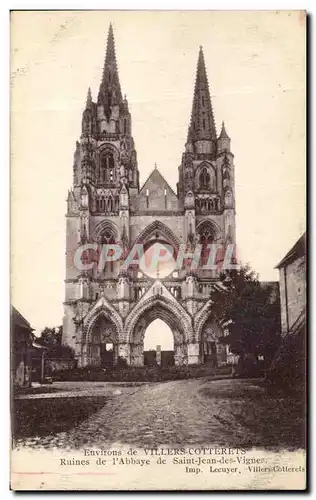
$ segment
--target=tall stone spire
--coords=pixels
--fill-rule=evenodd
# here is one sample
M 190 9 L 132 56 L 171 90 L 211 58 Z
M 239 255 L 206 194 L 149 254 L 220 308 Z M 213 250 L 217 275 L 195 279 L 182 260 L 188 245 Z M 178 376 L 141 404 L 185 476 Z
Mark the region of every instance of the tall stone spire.
M 114 37 L 112 25 L 110 24 L 108 33 L 107 44 L 104 66 L 102 78 L 98 96 L 98 104 L 104 104 L 105 114 L 109 115 L 112 106 L 122 104 L 122 96 L 118 73 L 117 63 L 116 59 Z
M 216 141 L 217 136 L 210 94 L 202 46 L 200 46 L 197 69 L 193 101 L 190 126 L 189 127 L 187 142 L 193 142 L 201 140 L 209 140 Z

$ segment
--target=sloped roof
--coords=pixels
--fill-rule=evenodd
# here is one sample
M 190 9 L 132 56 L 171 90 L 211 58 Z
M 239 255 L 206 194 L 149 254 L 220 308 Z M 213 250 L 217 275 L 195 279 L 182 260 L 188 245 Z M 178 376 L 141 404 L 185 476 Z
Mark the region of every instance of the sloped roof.
M 17 326 L 21 328 L 24 328 L 31 331 L 35 330 L 31 327 L 31 325 L 30 324 L 18 310 L 12 305 L 11 306 L 11 319 L 12 327 Z
M 306 231 L 297 241 L 294 245 L 276 267 L 278 269 L 284 267 L 294 261 L 296 258 L 301 257 L 306 255 Z
M 160 178 L 167 186 L 176 197 L 176 195 L 174 191 L 161 173 L 156 166 L 151 172 L 142 186 L 140 190 L 140 194 L 143 191 L 149 181 L 153 178 L 159 179 Z

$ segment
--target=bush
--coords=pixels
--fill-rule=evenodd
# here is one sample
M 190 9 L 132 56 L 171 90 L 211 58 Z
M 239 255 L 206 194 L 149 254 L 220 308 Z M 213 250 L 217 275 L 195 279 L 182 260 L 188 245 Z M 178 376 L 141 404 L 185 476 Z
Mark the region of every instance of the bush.
M 49 347 L 49 349 L 46 355 L 50 358 L 70 359 L 74 359 L 74 351 L 71 347 L 64 345 L 55 345 L 57 346 L 53 346 Z
M 231 372 L 231 366 L 224 366 L 220 368 L 213 368 L 208 365 L 193 365 L 171 366 L 162 367 L 160 366 L 147 366 L 137 367 L 129 366 L 122 362 L 115 366 L 104 369 L 94 366 L 89 366 L 68 370 L 61 371 L 54 375 L 54 380 L 65 381 L 101 381 L 124 382 L 154 382 L 195 378 L 208 376 L 229 375 Z
M 267 375 L 268 380 L 277 385 L 282 389 L 286 391 L 290 391 L 294 390 L 303 391 L 306 389 L 306 373 L 307 369 L 306 362 L 306 346 L 305 337 L 306 335 L 305 326 L 299 330 L 297 334 L 288 334 L 284 339 L 275 357 L 272 362 Z
M 241 378 L 255 378 L 260 377 L 264 375 L 264 371 L 265 363 L 259 361 L 252 355 L 247 354 L 243 357 L 240 357 L 236 366 L 235 375 Z

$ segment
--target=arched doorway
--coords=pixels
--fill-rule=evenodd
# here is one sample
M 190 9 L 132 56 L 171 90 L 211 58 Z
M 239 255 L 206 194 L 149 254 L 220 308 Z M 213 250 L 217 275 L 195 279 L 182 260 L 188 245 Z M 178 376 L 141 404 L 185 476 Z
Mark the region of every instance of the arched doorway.
M 227 358 L 227 350 L 225 345 L 220 342 L 220 341 L 224 334 L 220 327 L 212 318 L 208 318 L 205 323 L 202 330 L 200 347 L 201 349 L 201 359 L 203 363 L 208 364 L 215 368 L 224 364 L 226 364 Z
M 116 328 L 113 322 L 108 318 L 102 314 L 100 314 L 92 325 L 89 332 L 87 346 L 87 364 L 104 367 L 105 368 L 114 365 L 117 361 L 118 354 L 117 351 L 118 340 Z
M 169 366 L 174 365 L 174 339 L 173 334 L 169 326 L 161 319 L 156 319 L 150 323 L 145 332 L 143 346 L 144 344 L 144 365 L 148 366 L 153 365 Z
M 138 308 L 127 318 L 126 331 L 130 346 L 131 358 L 131 364 L 137 366 L 142 366 L 144 363 L 144 340 L 146 331 L 150 324 L 159 319 L 167 325 L 172 332 L 174 345 L 174 364 L 187 364 L 188 360 L 188 345 L 189 339 L 193 337 L 192 325 L 188 313 L 177 303 L 158 295 L 154 296 L 140 304 Z M 157 286 L 158 293 L 161 286 Z

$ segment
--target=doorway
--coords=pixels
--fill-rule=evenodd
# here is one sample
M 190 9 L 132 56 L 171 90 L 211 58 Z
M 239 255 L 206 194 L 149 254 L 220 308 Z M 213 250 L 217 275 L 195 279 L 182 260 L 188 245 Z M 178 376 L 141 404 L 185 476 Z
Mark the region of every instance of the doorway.
M 113 366 L 114 364 L 114 347 L 113 343 L 102 343 L 100 346 L 100 353 L 101 367 L 106 367 Z
M 157 319 L 150 323 L 146 330 L 144 338 L 144 365 L 149 366 L 154 366 L 156 365 L 165 367 L 174 365 L 174 336 L 169 326 L 164 321 Z

